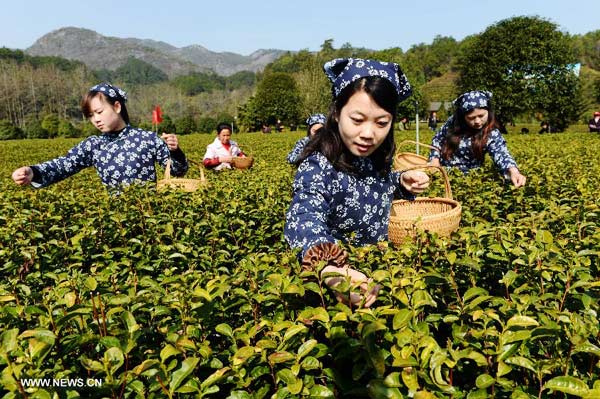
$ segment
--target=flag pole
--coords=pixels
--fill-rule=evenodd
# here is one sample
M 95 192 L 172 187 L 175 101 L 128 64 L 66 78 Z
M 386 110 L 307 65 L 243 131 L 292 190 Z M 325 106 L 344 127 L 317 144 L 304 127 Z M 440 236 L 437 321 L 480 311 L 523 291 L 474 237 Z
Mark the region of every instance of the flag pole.
M 418 105 L 418 101 L 415 101 L 416 119 L 416 139 L 415 141 L 417 142 L 416 149 L 417 155 L 419 155 L 419 141 L 420 143 L 419 136 L 419 116 Z

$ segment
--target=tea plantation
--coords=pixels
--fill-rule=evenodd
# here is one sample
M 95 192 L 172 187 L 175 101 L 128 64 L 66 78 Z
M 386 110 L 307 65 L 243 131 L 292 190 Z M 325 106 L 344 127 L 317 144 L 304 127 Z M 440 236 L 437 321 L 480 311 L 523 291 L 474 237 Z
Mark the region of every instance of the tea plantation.
M 284 214 L 289 204 L 294 170 L 284 158 L 302 132 L 265 135 L 254 133 L 233 135 L 243 149 L 256 157 L 252 170 L 207 174 L 211 186 L 193 193 L 132 188 L 119 197 L 109 197 L 92 169 L 45 189 L 22 188 L 13 184 L 9 174 L 18 166 L 36 163 L 65 153 L 78 139 L 31 140 L 0 142 L 0 388 L 3 398 L 358 398 L 600 398 L 600 269 L 600 135 L 578 132 L 546 135 L 507 135 L 509 146 L 528 182 L 522 190 L 504 184 L 488 158 L 485 168 L 467 176 L 449 173 L 455 198 L 463 204 L 461 227 L 450 239 L 424 233 L 398 248 L 386 242 L 374 247 L 348 248 L 352 264 L 374 278 L 382 286 L 376 304 L 368 309 L 348 307 L 336 301 L 333 291 L 324 288 L 316 273 L 303 272 L 296 255 L 283 241 Z M 192 135 L 179 138 L 187 157 L 199 161 L 213 135 Z M 442 193 L 438 178 L 434 180 L 429 196 Z M 413 133 L 402 132 L 396 140 L 414 138 Z M 187 177 L 199 177 L 197 167 Z

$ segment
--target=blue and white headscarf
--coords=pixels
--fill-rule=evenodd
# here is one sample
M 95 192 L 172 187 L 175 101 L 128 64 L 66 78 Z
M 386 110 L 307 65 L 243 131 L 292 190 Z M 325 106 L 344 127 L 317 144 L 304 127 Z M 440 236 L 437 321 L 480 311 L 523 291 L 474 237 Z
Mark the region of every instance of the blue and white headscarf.
M 125 103 L 127 100 L 127 93 L 123 90 L 118 87 L 106 82 L 103 82 L 92 87 L 89 91 L 92 92 L 99 92 L 115 100 Z
M 489 108 L 490 102 L 491 102 L 492 94 L 490 91 L 483 91 L 476 90 L 464 93 L 454 100 L 453 104 L 454 104 L 456 108 L 461 110 L 465 113 L 469 112 L 476 108 Z
M 412 94 L 412 90 L 408 80 L 400 68 L 398 64 L 390 62 L 384 62 L 373 60 L 354 58 L 338 58 L 325 63 L 323 68 L 327 76 L 333 85 L 333 90 L 334 98 L 338 96 L 342 90 L 353 82 L 363 77 L 376 76 L 386 79 L 392 83 L 399 96 L 399 101 L 404 100 Z
M 306 124 L 309 128 L 313 126 L 313 125 L 320 124 L 325 125 L 326 121 L 326 117 L 324 114 L 316 113 L 318 114 L 313 114 L 309 116 L 306 120 Z

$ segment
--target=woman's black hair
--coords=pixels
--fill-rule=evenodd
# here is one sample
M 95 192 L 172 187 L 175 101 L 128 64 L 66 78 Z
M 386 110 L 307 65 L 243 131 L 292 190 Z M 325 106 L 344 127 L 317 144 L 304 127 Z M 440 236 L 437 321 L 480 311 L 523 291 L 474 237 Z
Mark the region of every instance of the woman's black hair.
M 375 76 L 370 76 L 356 80 L 341 91 L 331 104 L 325 127 L 316 135 L 311 137 L 304 149 L 296 164 L 298 165 L 311 154 L 316 151 L 321 152 L 337 170 L 357 174 L 352 162 L 357 157 L 352 154 L 342 141 L 337 120 L 343 108 L 354 94 L 360 91 L 367 93 L 375 102 L 379 106 L 392 115 L 389 132 L 384 141 L 369 157 L 373 162 L 376 170 L 382 174 L 390 171 L 395 151 L 395 145 L 393 132 L 397 113 L 398 95 L 393 85 L 386 79 Z
M 449 160 L 457 149 L 460 143 L 461 137 L 472 137 L 471 147 L 474 157 L 479 161 L 483 162 L 485 154 L 484 149 L 491 131 L 498 128 L 498 123 L 496 119 L 492 104 L 490 99 L 487 107 L 481 107 L 488 111 L 488 118 L 484 127 L 478 130 L 471 129 L 466 122 L 466 114 L 472 110 L 466 112 L 458 106 L 453 115 L 453 123 L 449 127 L 445 142 L 442 146 L 441 151 L 442 158 Z
M 226 122 L 222 122 L 217 125 L 217 134 L 220 134 L 222 130 L 226 129 L 230 130 L 230 132 L 232 131 L 232 127 L 231 124 L 225 123 Z
M 311 128 L 315 125 L 321 123 L 317 122 L 319 123 L 313 123 L 313 124 L 308 126 L 307 129 L 307 137 L 311 137 Z M 315 133 L 315 134 L 319 134 L 324 128 L 324 126 L 321 126 Z
M 94 92 L 89 91 L 83 98 L 81 102 L 81 109 L 83 114 L 86 118 L 90 118 L 92 116 L 92 112 L 90 104 L 92 99 L 100 95 L 110 104 L 114 107 L 115 103 L 119 101 L 120 107 L 121 105 L 120 115 L 123 119 L 126 125 L 130 125 L 130 120 L 125 102 L 105 95 L 103 93 L 94 91 Z

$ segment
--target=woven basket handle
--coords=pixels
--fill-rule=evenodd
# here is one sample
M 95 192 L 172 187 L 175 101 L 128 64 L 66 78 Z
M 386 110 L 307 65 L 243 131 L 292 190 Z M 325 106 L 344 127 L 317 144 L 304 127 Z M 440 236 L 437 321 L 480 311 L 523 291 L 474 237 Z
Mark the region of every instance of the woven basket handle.
M 171 179 L 171 160 L 169 156 L 165 168 L 164 179 L 168 180 Z
M 401 171 L 402 172 L 413 170 L 430 169 L 435 169 L 439 171 L 443 177 L 445 190 L 445 197 L 452 200 L 453 198 L 452 192 L 448 176 L 446 171 L 443 167 L 432 165 L 422 165 L 410 167 Z
M 440 151 L 439 148 L 426 144 L 411 140 L 404 140 L 398 144 L 398 147 L 400 147 L 405 144 L 412 144 L 419 145 L 432 149 L 437 150 L 438 152 Z
M 199 162 L 194 160 L 188 159 L 189 162 L 195 165 L 199 168 L 201 177 L 200 180 L 205 181 L 206 181 L 205 175 L 204 172 L 204 167 L 203 163 Z

